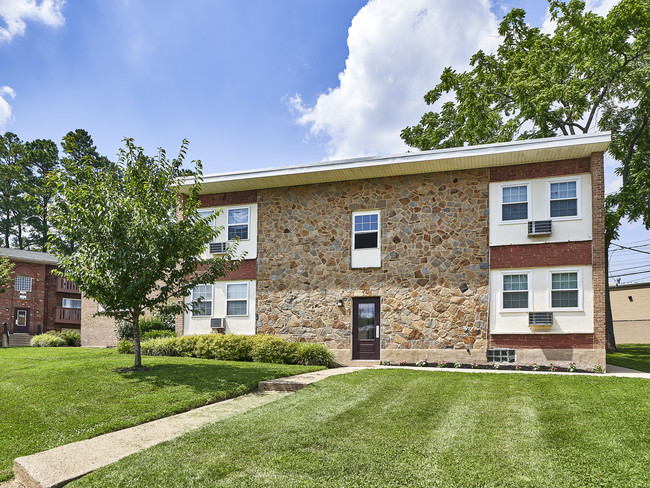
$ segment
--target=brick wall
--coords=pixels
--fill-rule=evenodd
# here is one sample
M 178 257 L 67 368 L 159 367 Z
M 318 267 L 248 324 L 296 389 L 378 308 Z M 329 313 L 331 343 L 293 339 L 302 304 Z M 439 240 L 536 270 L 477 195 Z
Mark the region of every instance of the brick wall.
M 577 242 L 552 243 L 525 245 L 495 246 L 490 248 L 490 268 L 495 269 L 524 268 L 581 265 L 592 265 L 592 241 Z
M 593 349 L 596 345 L 595 334 L 586 333 L 588 334 L 491 334 L 491 347 L 500 348 L 531 349 L 535 348 L 548 349 Z
M 593 291 L 594 301 L 594 335 L 596 347 L 605 347 L 605 299 L 607 275 L 605 265 L 606 252 L 605 239 L 604 181 L 604 167 L 603 152 L 592 154 L 590 162 L 591 166 L 592 184 L 593 225 L 592 258 Z
M 210 194 L 201 195 L 199 199 L 201 203 L 200 207 L 205 207 L 237 205 L 256 203 L 257 199 L 257 190 L 252 190 L 250 191 L 245 191 L 228 193 Z
M 540 163 L 536 163 L 507 166 L 490 168 L 490 182 L 498 182 L 550 177 L 589 173 L 591 170 L 591 163 L 589 158 L 580 158 L 578 159 L 572 159 Z
M 81 337 L 82 346 L 89 347 L 104 347 L 116 345 L 117 341 L 115 334 L 115 321 L 112 317 L 96 315 L 98 308 L 97 302 L 82 296 Z

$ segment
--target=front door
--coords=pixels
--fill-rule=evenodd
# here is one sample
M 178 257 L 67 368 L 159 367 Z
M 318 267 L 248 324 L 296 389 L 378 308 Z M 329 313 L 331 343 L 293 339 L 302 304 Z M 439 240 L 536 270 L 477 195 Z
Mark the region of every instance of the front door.
M 375 297 L 373 298 L 353 298 L 353 359 L 372 360 L 376 360 L 380 359 L 380 298 Z
M 29 333 L 29 309 L 22 309 L 16 308 L 15 310 L 14 333 Z

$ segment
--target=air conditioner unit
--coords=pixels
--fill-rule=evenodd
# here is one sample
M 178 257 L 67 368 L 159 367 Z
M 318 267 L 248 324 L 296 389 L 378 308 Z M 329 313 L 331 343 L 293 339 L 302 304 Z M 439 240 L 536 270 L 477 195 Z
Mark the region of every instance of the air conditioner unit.
M 553 312 L 529 312 L 529 327 L 549 327 L 553 325 Z
M 542 221 L 528 221 L 528 236 L 533 236 L 550 235 L 552 232 L 552 220 L 544 220 Z
M 224 330 L 225 328 L 225 319 L 221 318 L 211 318 L 210 326 L 213 331 L 217 331 Z
M 211 254 L 221 254 L 226 252 L 227 248 L 227 242 L 211 242 L 209 245 L 209 250 Z

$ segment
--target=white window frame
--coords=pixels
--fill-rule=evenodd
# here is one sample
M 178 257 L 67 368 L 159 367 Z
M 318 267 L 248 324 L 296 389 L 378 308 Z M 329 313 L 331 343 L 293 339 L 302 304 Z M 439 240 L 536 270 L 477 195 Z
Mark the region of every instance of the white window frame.
M 583 291 L 582 270 L 578 268 L 560 268 L 558 269 L 552 269 L 548 270 L 547 285 L 548 283 L 548 303 L 549 311 L 583 311 Z M 577 273 L 578 307 L 552 307 L 552 275 L 560 273 Z
M 547 219 L 555 221 L 578 220 L 582 218 L 581 213 L 582 202 L 581 193 L 581 177 L 573 177 L 571 178 L 560 178 L 550 179 L 546 181 L 546 199 L 547 203 L 546 210 Z M 563 183 L 566 182 L 576 182 L 576 196 L 577 214 L 573 216 L 551 217 L 551 184 L 556 183 Z
M 22 293 L 27 293 L 32 292 L 33 278 L 29 276 L 19 275 L 15 275 L 14 289 Z
M 378 210 L 371 210 L 369 211 L 356 211 L 352 213 L 352 236 L 351 247 L 353 252 L 381 249 L 381 212 Z M 355 245 L 356 243 L 356 233 L 369 233 L 375 231 L 361 231 L 357 232 L 355 229 L 355 218 L 359 216 L 363 216 L 366 215 L 377 215 L 377 246 L 375 247 L 356 249 Z
M 530 219 L 532 203 L 532 199 L 531 182 L 510 182 L 499 185 L 499 205 L 498 209 L 499 221 L 500 224 L 518 224 L 529 221 Z M 525 219 L 509 220 L 503 220 L 503 192 L 504 188 L 522 187 L 523 186 L 527 187 L 527 214 Z M 517 202 L 521 204 L 525 202 Z
M 192 318 L 200 319 L 204 319 L 211 318 L 214 314 L 214 288 L 213 284 L 202 284 L 197 286 L 210 286 L 210 300 L 204 300 L 200 303 L 210 303 L 211 305 L 210 310 L 210 314 L 200 315 L 195 314 L 193 309 L 191 312 Z M 195 299 L 194 294 L 196 287 L 191 291 L 191 302 L 194 302 Z
M 247 206 L 239 206 L 235 207 L 226 207 L 226 236 L 228 241 L 234 241 L 238 240 L 243 241 L 247 241 L 251 239 L 251 208 Z M 229 215 L 230 211 L 237 210 L 241 210 L 243 209 L 247 210 L 247 219 L 246 223 L 229 224 Z M 247 239 L 238 238 L 230 239 L 230 235 L 229 228 L 232 226 L 241 226 L 246 224 L 247 228 Z
M 81 301 L 80 299 L 64 298 L 62 300 L 62 306 L 63 308 L 76 309 L 81 309 Z M 66 306 L 66 301 L 68 301 L 68 303 L 73 302 L 75 302 L 79 304 L 79 306 L 77 307 Z
M 250 286 L 249 282 L 226 282 L 225 297 L 225 313 L 226 317 L 248 317 L 249 313 L 250 293 Z M 246 310 L 245 314 L 236 314 L 236 315 L 228 313 L 228 302 L 235 301 L 239 302 L 244 300 L 240 298 L 234 299 L 228 299 L 228 287 L 233 285 L 245 285 L 246 289 L 246 300 L 245 298 L 246 306 Z
M 527 312 L 533 310 L 533 291 L 532 270 L 509 270 L 505 271 L 499 272 L 499 310 L 503 313 L 516 313 Z M 505 308 L 504 305 L 503 295 L 505 291 L 504 288 L 504 276 L 512 276 L 515 275 L 526 275 L 528 283 L 528 308 Z

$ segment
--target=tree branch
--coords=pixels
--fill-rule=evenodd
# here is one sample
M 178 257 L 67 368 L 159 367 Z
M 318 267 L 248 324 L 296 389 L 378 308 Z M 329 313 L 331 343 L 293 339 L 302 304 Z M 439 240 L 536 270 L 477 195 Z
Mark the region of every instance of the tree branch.
M 623 172 L 622 176 L 623 182 L 623 186 L 625 186 L 629 175 L 629 163 L 630 163 L 634 153 L 634 147 L 638 139 L 643 132 L 648 121 L 648 114 L 643 119 L 638 129 L 630 141 L 625 159 L 623 162 Z

